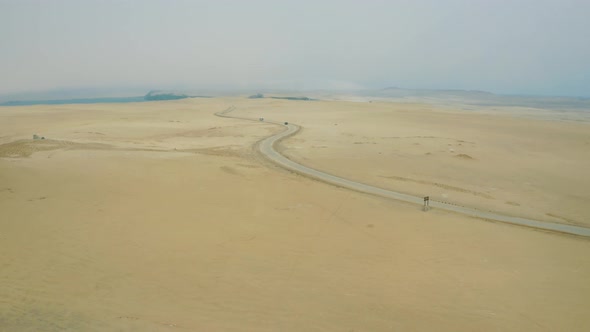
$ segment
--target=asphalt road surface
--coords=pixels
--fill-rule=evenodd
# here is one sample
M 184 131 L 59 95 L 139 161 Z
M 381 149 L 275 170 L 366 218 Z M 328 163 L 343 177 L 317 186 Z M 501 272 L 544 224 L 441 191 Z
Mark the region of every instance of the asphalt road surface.
M 300 130 L 299 126 L 290 123 L 286 125 L 282 122 L 264 120 L 264 122 L 283 126 L 287 129 L 282 132 L 264 139 L 258 143 L 259 151 L 267 158 L 281 167 L 312 178 L 341 187 L 361 192 L 397 200 L 416 204 L 423 205 L 424 201 L 423 197 L 414 196 L 365 184 L 340 177 L 305 166 L 297 163 L 280 154 L 274 147 L 281 139 L 294 135 Z M 590 228 L 581 227 L 577 226 L 553 223 L 518 217 L 504 215 L 430 200 L 429 204 L 431 208 L 441 209 L 475 217 L 544 230 L 558 232 L 586 237 L 590 237 Z M 259 122 L 261 120 L 230 115 L 228 114 L 236 108 L 232 107 L 215 114 L 218 116 Z

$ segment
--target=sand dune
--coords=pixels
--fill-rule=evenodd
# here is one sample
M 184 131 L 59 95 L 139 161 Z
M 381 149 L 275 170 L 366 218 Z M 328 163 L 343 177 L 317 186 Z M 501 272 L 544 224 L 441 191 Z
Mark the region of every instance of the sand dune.
M 244 114 L 302 123 L 304 132 L 283 143 L 284 153 L 301 162 L 347 176 L 415 192 L 427 192 L 469 204 L 580 224 L 588 221 L 586 178 L 579 176 L 589 159 L 584 144 L 589 141 L 587 125 L 547 122 L 522 122 L 501 116 L 428 109 L 422 105 L 301 102 L 228 98 L 132 104 L 41 106 L 0 109 L 0 330 L 15 331 L 61 330 L 208 331 L 358 331 L 589 330 L 590 323 L 585 310 L 590 304 L 590 241 L 470 218 L 434 210 L 424 213 L 418 207 L 337 188 L 287 172 L 262 160 L 252 147 L 255 142 L 278 130 L 274 125 L 214 117 L 213 113 L 233 105 Z M 44 142 L 31 140 L 33 133 L 48 137 Z M 471 161 L 456 156 L 461 154 L 472 156 Z

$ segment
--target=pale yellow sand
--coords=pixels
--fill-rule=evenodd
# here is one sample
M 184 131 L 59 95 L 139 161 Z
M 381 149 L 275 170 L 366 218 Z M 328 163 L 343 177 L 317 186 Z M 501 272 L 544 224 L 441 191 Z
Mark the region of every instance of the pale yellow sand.
M 301 134 L 284 142 L 284 154 L 308 166 L 377 186 L 421 196 L 428 196 L 436 200 L 535 219 L 590 227 L 590 143 L 590 123 L 580 123 L 523 118 L 516 108 L 507 108 L 517 117 L 508 117 L 506 109 L 500 114 L 485 114 L 447 109 L 433 109 L 429 105 L 413 104 L 330 102 L 303 102 L 275 103 L 264 100 L 244 107 L 242 114 L 266 114 L 300 124 L 305 128 Z
M 588 153 L 582 144 L 557 148 L 587 134 L 584 125 L 547 122 L 516 130 L 507 119 L 488 116 L 484 120 L 456 113 L 404 110 L 407 106 L 379 104 L 375 113 L 360 114 L 364 104 L 209 99 L 123 105 L 79 105 L 0 108 L 0 331 L 94 330 L 171 331 L 404 331 L 544 330 L 587 331 L 590 327 L 587 309 L 590 305 L 590 240 L 488 222 L 434 210 L 424 213 L 416 206 L 373 197 L 319 183 L 270 166 L 252 152 L 252 143 L 280 129 L 273 125 L 213 117 L 212 113 L 236 104 L 238 112 L 302 123 L 305 128 L 301 135 L 285 142 L 286 153 L 301 162 L 367 181 L 384 181 L 393 188 L 419 192 L 427 189 L 432 196 L 449 192 L 450 198 L 533 216 L 540 199 L 550 212 L 584 223 L 589 210 L 579 202 L 589 195 L 581 189 L 587 178 L 572 182 L 575 167 L 553 172 L 550 166 L 585 165 Z M 527 199 L 508 178 L 509 150 L 523 153 L 535 147 L 542 131 L 551 133 L 542 142 L 548 151 L 534 150 L 516 161 L 527 167 L 535 162 L 540 167 L 517 179 L 556 190 Z M 567 207 L 575 212 L 559 211 L 552 197 L 564 195 L 565 189 L 554 184 L 563 181 L 580 197 Z M 426 176 L 431 166 L 419 166 L 426 149 L 434 162 L 451 163 L 436 175 Z M 463 150 L 456 141 L 383 138 L 387 137 L 432 136 L 475 142 Z M 492 199 L 419 181 L 434 182 L 491 195 Z M 453 157 L 448 145 L 474 159 Z M 404 161 L 396 167 L 392 157 L 394 148 Z M 47 137 L 46 141 L 29 140 L 34 133 Z M 554 152 L 570 163 L 550 158 Z M 496 191 L 488 191 L 488 183 L 494 183 Z M 459 164 L 464 171 L 448 169 Z M 521 206 L 503 203 L 510 200 Z

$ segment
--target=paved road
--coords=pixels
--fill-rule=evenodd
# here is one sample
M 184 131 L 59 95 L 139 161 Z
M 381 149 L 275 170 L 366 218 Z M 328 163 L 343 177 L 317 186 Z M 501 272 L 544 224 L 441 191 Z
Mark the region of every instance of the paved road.
M 287 129 L 282 132 L 264 139 L 258 143 L 260 152 L 270 160 L 282 167 L 301 174 L 338 186 L 362 192 L 402 201 L 423 205 L 423 198 L 406 194 L 369 185 L 343 178 L 305 166 L 297 163 L 287 158 L 274 149 L 275 144 L 282 139 L 296 134 L 301 128 L 294 124 L 285 124 L 282 122 L 264 120 L 264 122 L 271 123 L 284 126 Z M 465 215 L 497 221 L 540 229 L 587 237 L 590 237 L 590 229 L 577 226 L 553 223 L 511 216 L 488 212 L 466 207 L 457 206 L 430 200 L 430 207 L 460 213 Z M 251 121 L 260 121 L 259 119 L 255 119 L 230 115 L 228 114 L 235 109 L 233 107 L 221 112 L 215 114 L 218 116 L 240 119 Z

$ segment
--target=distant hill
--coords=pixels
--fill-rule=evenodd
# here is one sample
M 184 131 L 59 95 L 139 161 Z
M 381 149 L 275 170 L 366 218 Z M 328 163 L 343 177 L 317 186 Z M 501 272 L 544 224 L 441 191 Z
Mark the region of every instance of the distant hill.
M 316 100 L 311 98 L 303 96 L 299 97 L 290 97 L 286 96 L 288 97 L 270 97 L 273 99 L 277 99 L 292 100 L 305 101 L 309 101 Z
M 8 100 L 4 100 L 0 99 L 0 106 L 18 106 L 41 105 L 75 104 L 115 103 L 141 102 L 152 101 L 175 100 L 189 98 L 211 98 L 208 96 L 193 96 L 181 93 L 167 91 L 153 90 L 142 97 L 101 97 L 79 98 L 56 98 L 46 99 L 44 98 L 34 99 L 35 95 L 43 96 L 48 95 L 52 96 L 67 95 L 67 93 L 57 94 L 58 93 L 49 94 L 33 93 L 28 94 L 14 95 L 19 99 L 7 99 L 13 96 L 3 97 Z
M 156 90 L 152 90 L 145 95 L 144 98 L 147 101 L 173 100 L 189 98 L 211 98 L 211 96 L 203 96 L 189 95 L 182 93 L 167 91 Z
M 464 97 L 473 98 L 490 97 L 495 96 L 493 93 L 484 91 L 474 90 L 446 89 L 406 89 L 395 87 L 390 87 L 380 90 L 375 90 L 375 94 L 382 94 L 386 96 L 393 97 L 419 96 L 438 97 L 459 97 L 466 98 Z
M 0 106 L 21 106 L 44 105 L 52 105 L 75 104 L 85 104 L 108 103 L 120 103 L 139 102 L 143 102 L 145 98 L 139 97 L 107 97 L 103 98 L 87 98 L 65 99 L 39 100 L 20 100 L 1 102 Z
M 438 104 L 458 104 L 480 106 L 506 106 L 529 107 L 542 109 L 563 110 L 573 109 L 586 111 L 590 110 L 590 98 L 566 97 L 542 96 L 504 95 L 499 95 L 485 91 L 471 90 L 444 90 L 422 89 L 406 89 L 395 87 L 389 87 L 384 89 L 374 90 L 366 90 L 358 92 L 358 95 L 368 98 L 386 99 L 415 102 L 428 102 Z
M 58 89 L 25 91 L 5 94 L 0 94 L 0 103 L 15 102 L 21 104 L 29 103 L 33 104 L 37 104 L 42 101 L 52 103 L 57 103 L 57 101 L 70 101 L 74 100 L 89 101 L 94 99 L 111 98 L 127 98 L 130 96 L 138 96 L 139 101 L 143 100 L 143 96 L 148 89 L 144 88 L 82 88 L 76 89 Z
M 185 94 L 181 94 L 172 92 L 168 92 L 156 90 L 152 90 L 147 93 L 144 97 L 144 99 L 148 101 L 169 100 L 173 100 L 189 98 L 191 97 Z

